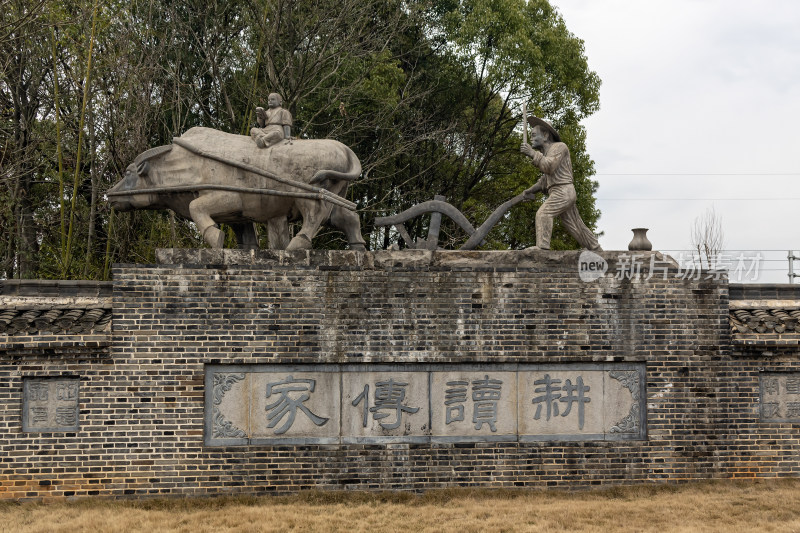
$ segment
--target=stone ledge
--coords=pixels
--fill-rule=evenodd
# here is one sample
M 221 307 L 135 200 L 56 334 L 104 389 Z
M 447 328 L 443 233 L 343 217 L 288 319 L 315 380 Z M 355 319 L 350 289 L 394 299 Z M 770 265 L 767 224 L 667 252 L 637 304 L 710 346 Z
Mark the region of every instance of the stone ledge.
M 303 250 L 293 251 L 220 249 L 156 249 L 156 258 L 160 265 L 173 265 L 205 267 L 260 265 L 286 266 L 327 270 L 361 269 L 365 270 L 474 269 L 489 270 L 506 269 L 537 269 L 568 266 L 577 269 L 582 251 L 549 251 L 505 250 L 501 251 L 415 250 L 361 252 L 332 250 Z M 607 262 L 609 271 L 613 271 L 617 264 L 629 263 L 634 254 L 644 273 L 649 271 L 651 260 L 663 268 L 678 270 L 679 264 L 668 255 L 656 252 L 605 251 L 597 254 Z
M 730 300 L 770 301 L 800 301 L 800 284 L 740 284 L 730 283 L 729 289 Z
M 796 348 L 800 343 L 800 334 L 792 334 L 788 335 L 782 334 L 767 334 L 733 335 L 731 340 L 733 346 L 771 347 L 791 346 Z
M 111 297 L 113 282 L 106 282 L 83 280 L 29 280 L 12 279 L 0 281 L 0 296 L 31 297 L 59 297 L 63 298 L 72 297 L 96 298 Z

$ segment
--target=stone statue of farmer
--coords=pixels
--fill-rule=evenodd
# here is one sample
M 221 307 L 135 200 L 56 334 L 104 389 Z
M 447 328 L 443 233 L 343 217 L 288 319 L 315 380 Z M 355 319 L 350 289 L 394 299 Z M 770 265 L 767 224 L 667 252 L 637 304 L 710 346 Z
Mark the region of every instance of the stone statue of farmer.
M 584 248 L 595 251 L 602 250 L 595 235 L 584 224 L 576 207 L 576 192 L 574 187 L 571 160 L 568 147 L 561 140 L 559 135 L 549 123 L 539 118 L 530 116 L 527 122 L 533 127 L 529 144 L 522 142 L 521 152 L 532 159 L 533 164 L 541 170 L 542 176 L 535 184 L 524 192 L 526 198 L 533 199 L 538 191 L 549 195 L 537 212 L 535 217 L 536 239 L 536 246 L 530 247 L 531 250 L 549 250 L 554 217 L 558 216 L 568 231 L 578 242 Z
M 285 139 L 290 139 L 293 120 L 291 113 L 282 107 L 282 97 L 276 93 L 271 93 L 268 97 L 268 109 L 264 110 L 261 106 L 256 108 L 257 122 L 259 127 L 252 128 L 250 132 L 252 137 L 259 148 L 266 148 L 279 142 Z

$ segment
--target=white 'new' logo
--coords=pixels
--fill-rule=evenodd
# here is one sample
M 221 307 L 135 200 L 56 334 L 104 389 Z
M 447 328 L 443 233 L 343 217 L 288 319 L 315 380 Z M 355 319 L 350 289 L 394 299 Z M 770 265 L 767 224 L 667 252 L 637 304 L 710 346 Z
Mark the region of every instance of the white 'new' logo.
M 608 265 L 604 258 L 593 252 L 586 250 L 580 254 L 578 262 L 578 270 L 581 281 L 588 282 L 595 281 L 604 275 L 608 269 Z

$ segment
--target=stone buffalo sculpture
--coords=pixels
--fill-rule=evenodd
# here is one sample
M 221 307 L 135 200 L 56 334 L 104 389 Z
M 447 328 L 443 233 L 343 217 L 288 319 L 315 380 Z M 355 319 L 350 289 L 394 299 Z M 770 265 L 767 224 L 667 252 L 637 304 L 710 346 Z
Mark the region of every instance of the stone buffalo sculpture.
M 232 225 L 240 246 L 255 247 L 257 242 L 253 221 L 267 223 L 271 248 L 307 249 L 322 224 L 329 222 L 344 232 L 352 249 L 365 250 L 355 205 L 342 197 L 349 183 L 361 175 L 360 161 L 348 147 L 334 140 L 297 140 L 282 142 L 265 149 L 258 148 L 250 137 L 231 134 L 208 128 L 196 127 L 189 130 L 170 145 L 153 148 L 139 155 L 127 169 L 122 180 L 106 193 L 112 208 L 122 211 L 137 209 L 170 209 L 181 216 L 192 219 L 206 242 L 213 248 L 223 248 L 224 234 L 217 224 L 224 223 Z M 302 229 L 289 241 L 287 217 L 302 217 Z

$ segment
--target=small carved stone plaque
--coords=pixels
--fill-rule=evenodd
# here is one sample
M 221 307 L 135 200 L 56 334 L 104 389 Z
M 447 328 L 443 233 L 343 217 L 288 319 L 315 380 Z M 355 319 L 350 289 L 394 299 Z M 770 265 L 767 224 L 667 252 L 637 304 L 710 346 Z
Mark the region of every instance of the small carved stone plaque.
M 79 426 L 79 378 L 25 378 L 23 382 L 23 432 L 55 432 L 77 431 Z
M 531 365 L 433 365 L 362 365 L 215 365 L 206 367 L 206 444 L 210 445 L 463 442 L 565 440 L 634 440 L 645 439 L 644 364 Z
M 768 422 L 800 422 L 800 373 L 761 373 L 760 378 L 760 420 Z

